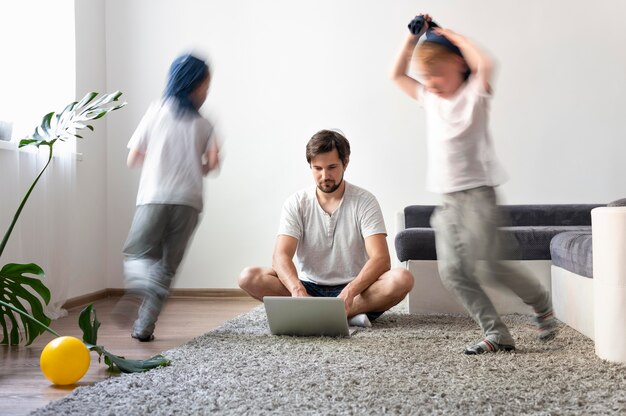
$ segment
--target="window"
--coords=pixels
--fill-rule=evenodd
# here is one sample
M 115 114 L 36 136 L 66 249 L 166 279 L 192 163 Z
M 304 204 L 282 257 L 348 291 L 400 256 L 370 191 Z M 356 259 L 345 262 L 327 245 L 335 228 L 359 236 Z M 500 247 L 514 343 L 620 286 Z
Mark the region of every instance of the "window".
M 12 0 L 2 4 L 2 24 L 0 24 L 1 49 L 0 68 L 0 138 L 10 130 L 12 140 L 16 142 L 31 134 L 46 113 L 63 110 L 63 106 L 75 99 L 75 25 L 74 0 Z M 70 150 L 75 150 L 73 143 Z

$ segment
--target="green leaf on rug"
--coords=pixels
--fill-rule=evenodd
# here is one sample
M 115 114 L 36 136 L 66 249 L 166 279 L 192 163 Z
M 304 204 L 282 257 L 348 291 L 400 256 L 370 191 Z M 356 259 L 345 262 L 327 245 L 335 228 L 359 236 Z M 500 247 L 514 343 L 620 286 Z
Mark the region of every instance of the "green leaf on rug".
M 94 351 L 98 353 L 100 363 L 104 355 L 104 361 L 110 371 L 128 373 L 144 372 L 162 366 L 168 366 L 171 361 L 159 354 L 144 360 L 136 360 L 126 359 L 122 356 L 118 356 L 105 350 L 103 346 L 97 345 L 97 333 L 100 323 L 97 319 L 96 311 L 92 304 L 90 304 L 82 310 L 79 317 L 79 326 L 83 331 L 83 341 L 90 351 Z

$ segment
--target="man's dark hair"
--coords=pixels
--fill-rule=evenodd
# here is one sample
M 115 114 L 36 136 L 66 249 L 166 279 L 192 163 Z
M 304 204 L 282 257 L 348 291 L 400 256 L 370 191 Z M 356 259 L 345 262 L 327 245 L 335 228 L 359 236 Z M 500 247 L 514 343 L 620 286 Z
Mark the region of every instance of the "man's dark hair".
M 338 155 L 344 166 L 347 164 L 350 154 L 350 145 L 347 139 L 341 134 L 336 131 L 330 130 L 321 130 L 313 135 L 307 144 L 306 149 L 306 158 L 308 163 L 310 164 L 312 159 L 319 154 L 330 152 L 334 149 L 337 149 Z

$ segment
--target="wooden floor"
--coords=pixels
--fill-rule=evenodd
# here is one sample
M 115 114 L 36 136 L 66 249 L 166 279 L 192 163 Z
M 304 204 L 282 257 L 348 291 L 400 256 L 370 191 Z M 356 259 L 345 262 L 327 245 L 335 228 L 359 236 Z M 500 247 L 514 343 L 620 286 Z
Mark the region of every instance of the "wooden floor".
M 261 303 L 251 298 L 214 298 L 210 299 L 176 298 L 170 299 L 159 319 L 155 333 L 155 341 L 148 343 L 141 343 L 131 338 L 129 328 L 119 328 L 107 317 L 118 298 L 106 298 L 93 303 L 101 326 L 98 332 L 98 344 L 103 346 L 112 353 L 134 359 L 143 359 L 180 345 L 191 339 L 219 326 L 224 322 L 250 310 Z M 39 367 L 39 357 L 43 347 L 55 337 L 46 332 L 30 346 L 10 347 L 0 345 L 0 415 L 24 415 L 52 401 L 63 397 L 79 386 L 91 385 L 106 378 L 116 376 L 106 371 L 107 366 L 98 362 L 96 353 L 91 353 L 91 364 L 87 373 L 76 385 L 63 387 L 52 385 L 42 374 Z M 78 316 L 83 307 L 69 310 L 69 316 L 54 321 L 51 326 L 58 334 L 75 336 L 81 340 L 82 332 L 78 326 Z

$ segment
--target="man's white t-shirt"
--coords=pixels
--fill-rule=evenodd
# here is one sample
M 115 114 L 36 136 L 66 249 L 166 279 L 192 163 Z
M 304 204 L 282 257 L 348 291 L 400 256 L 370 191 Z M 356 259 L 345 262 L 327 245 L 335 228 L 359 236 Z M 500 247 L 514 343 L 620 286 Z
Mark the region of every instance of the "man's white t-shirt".
M 143 163 L 136 204 L 169 204 L 188 205 L 202 212 L 203 204 L 203 188 L 202 155 L 206 153 L 212 143 L 213 137 L 213 127 L 209 121 L 202 117 L 189 115 L 177 116 L 175 112 L 175 104 L 170 100 L 162 100 L 152 104 L 142 119 L 128 144 L 128 148 L 136 150 L 145 155 Z
M 379 205 L 375 197 L 366 190 L 345 182 L 345 190 L 342 200 L 336 210 L 330 215 L 323 210 L 318 201 L 315 186 L 300 191 L 294 194 L 284 203 L 281 216 L 278 235 L 287 235 L 297 239 L 296 264 L 300 274 L 299 279 L 322 285 L 337 285 L 349 283 L 357 276 L 369 258 L 365 246 L 365 239 L 376 234 L 386 234 L 384 219 Z
M 423 85 L 418 85 L 417 98 L 426 111 L 426 120 L 428 155 L 427 190 L 438 193 L 450 193 L 485 186 L 496 186 L 506 181 L 506 175 L 496 158 L 488 128 L 489 100 L 491 96 L 483 87 L 481 81 L 471 76 L 460 88 L 454 96 L 446 100 L 427 91 Z

